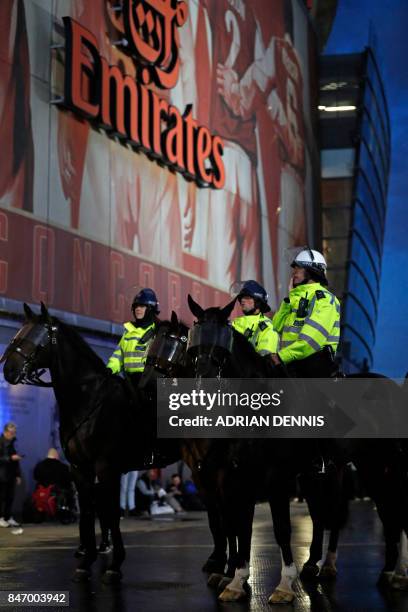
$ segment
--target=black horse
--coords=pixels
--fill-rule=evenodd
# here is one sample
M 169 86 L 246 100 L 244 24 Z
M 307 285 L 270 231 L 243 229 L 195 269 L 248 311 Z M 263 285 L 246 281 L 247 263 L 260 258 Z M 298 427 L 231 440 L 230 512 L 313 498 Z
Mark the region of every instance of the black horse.
M 111 561 L 103 577 L 104 582 L 114 582 L 121 578 L 121 566 L 126 556 L 120 530 L 120 477 L 122 472 L 154 466 L 145 460 L 152 455 L 152 447 L 154 418 L 148 414 L 148 408 L 120 376 L 112 375 L 103 362 L 75 330 L 49 314 L 45 306 L 41 303 L 41 314 L 36 316 L 25 303 L 26 320 L 22 328 L 13 339 L 3 355 L 5 380 L 13 385 L 21 382 L 42 385 L 40 369 L 49 369 L 53 388 L 59 408 L 61 445 L 71 466 L 78 493 L 80 512 L 79 526 L 81 546 L 84 551 L 74 576 L 75 580 L 89 579 L 91 566 L 97 557 L 95 533 L 95 514 L 99 516 L 103 530 L 111 533 L 113 551 Z M 167 462 L 176 460 L 176 455 Z
M 303 568 L 312 573 L 322 555 L 322 537 L 324 525 L 333 529 L 332 539 L 329 545 L 329 553 L 335 554 L 341 515 L 335 512 L 339 509 L 340 489 L 335 485 L 329 495 L 321 485 L 322 479 L 311 467 L 329 450 L 332 467 L 331 474 L 326 474 L 325 481 L 330 487 L 339 483 L 339 475 L 345 462 L 353 460 L 369 487 L 371 495 L 376 502 L 380 518 L 383 522 L 387 545 L 386 562 L 383 573 L 395 565 L 395 539 L 402 529 L 406 529 L 408 519 L 406 497 L 399 492 L 407 490 L 407 483 L 398 457 L 397 446 L 390 440 L 331 440 L 322 448 L 315 440 L 275 440 L 238 441 L 230 449 L 232 462 L 225 466 L 221 488 L 223 517 L 229 536 L 238 538 L 237 575 L 221 596 L 226 601 L 244 596 L 243 584 L 248 576 L 252 518 L 255 501 L 266 485 L 268 490 L 276 540 L 281 549 L 283 566 L 281 581 L 270 598 L 271 603 L 290 602 L 294 597 L 292 583 L 297 575 L 290 546 L 290 524 L 288 483 L 290 478 L 299 473 L 309 477 L 306 494 L 314 529 L 310 557 Z M 212 308 L 204 310 L 189 297 L 190 309 L 197 319 L 195 327 L 198 342 L 194 343 L 194 331 L 189 346 L 189 353 L 193 353 L 194 375 L 200 377 L 220 377 L 243 378 L 266 377 L 271 375 L 269 362 L 255 353 L 249 342 L 229 326 L 227 313 L 232 311 L 233 303 L 224 309 Z M 327 507 L 333 510 L 333 522 L 327 522 Z M 398 512 L 395 507 L 397 499 L 401 506 Z M 244 496 L 242 482 L 252 485 L 246 486 Z M 256 473 L 262 476 L 257 482 Z M 239 504 L 240 512 L 235 511 Z
M 226 575 L 232 578 L 236 569 L 235 558 L 236 550 L 235 539 L 231 539 L 229 543 L 230 558 L 227 557 L 228 544 L 227 537 L 221 518 L 221 514 L 218 505 L 218 489 L 217 476 L 219 472 L 220 457 L 224 457 L 222 450 L 227 449 L 227 444 L 214 444 L 212 440 L 206 439 L 181 439 L 177 442 L 182 458 L 191 470 L 193 479 L 198 489 L 207 509 L 210 530 L 214 541 L 214 549 L 202 567 L 203 571 L 211 575 L 208 584 L 218 584 L 223 576 L 227 565 Z M 170 321 L 161 321 L 158 326 L 154 341 L 150 345 L 146 361 L 146 365 L 139 384 L 140 389 L 149 396 L 151 403 L 155 403 L 157 381 L 162 378 L 185 378 L 190 376 L 192 369 L 191 358 L 186 354 L 187 340 L 189 329 L 183 322 L 179 321 L 177 315 L 173 312 Z M 224 314 L 228 318 L 230 310 Z

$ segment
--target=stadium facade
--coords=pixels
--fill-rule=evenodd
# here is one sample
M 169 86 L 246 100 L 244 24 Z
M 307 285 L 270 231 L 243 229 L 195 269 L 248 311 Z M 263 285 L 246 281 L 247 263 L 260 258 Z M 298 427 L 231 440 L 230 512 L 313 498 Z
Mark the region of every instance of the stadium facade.
M 342 298 L 342 313 L 340 354 L 344 370 L 349 373 L 369 370 L 372 365 L 380 286 L 381 268 L 390 163 L 390 126 L 387 103 L 381 76 L 373 49 L 368 47 L 360 54 L 322 56 L 320 62 L 320 89 L 319 104 L 321 147 L 322 187 L 322 219 L 323 249 L 328 261 L 330 282 L 338 296 Z
M 318 31 L 316 15 L 322 24 L 321 2 L 294 0 L 208 0 L 123 2 L 119 0 L 58 0 L 2 0 L 0 7 L 0 136 L 2 144 L 0 175 L 0 341 L 4 346 L 20 323 L 23 300 L 36 309 L 42 300 L 53 313 L 84 330 L 93 347 L 106 359 L 129 314 L 131 301 L 138 287 L 149 286 L 156 290 L 164 319 L 174 310 L 188 322 L 187 292 L 204 306 L 226 304 L 232 283 L 254 277 L 266 285 L 274 308 L 287 291 L 288 268 L 284 253 L 290 246 L 316 242 L 320 224 L 320 181 L 317 108 Z M 0 420 L 16 419 L 27 459 L 24 466 L 28 478 L 30 463 L 42 458 L 45 448 L 57 440 L 54 401 L 51 391 L 0 385 Z

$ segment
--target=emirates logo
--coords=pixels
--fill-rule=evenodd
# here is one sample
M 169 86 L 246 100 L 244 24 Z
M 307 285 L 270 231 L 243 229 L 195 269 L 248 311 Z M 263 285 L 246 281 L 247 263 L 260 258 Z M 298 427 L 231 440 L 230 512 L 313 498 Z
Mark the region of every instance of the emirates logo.
M 88 119 L 137 151 L 141 151 L 162 165 L 166 165 L 174 172 L 180 172 L 188 180 L 194 180 L 199 186 L 220 189 L 225 185 L 225 168 L 222 160 L 224 143 L 221 137 L 202 126 L 194 119 L 192 105 L 187 105 L 183 112 L 159 95 L 151 83 L 163 89 L 170 89 L 176 85 L 180 70 L 179 51 L 179 28 L 185 23 L 188 16 L 186 2 L 174 0 L 124 0 L 121 5 L 108 3 L 109 18 L 121 40 L 113 41 L 112 45 L 119 45 L 131 56 L 132 74 L 126 74 L 123 65 L 112 64 L 100 53 L 96 36 L 81 24 L 68 17 L 63 17 L 65 29 L 65 59 L 64 96 L 55 102 Z
M 145 85 L 152 83 L 163 89 L 172 89 L 177 82 L 179 74 L 179 36 L 178 29 L 185 24 L 188 14 L 187 2 L 174 0 L 123 0 L 120 15 L 116 20 L 115 26 L 124 34 L 123 46 L 128 53 L 135 57 L 141 68 L 137 78 Z

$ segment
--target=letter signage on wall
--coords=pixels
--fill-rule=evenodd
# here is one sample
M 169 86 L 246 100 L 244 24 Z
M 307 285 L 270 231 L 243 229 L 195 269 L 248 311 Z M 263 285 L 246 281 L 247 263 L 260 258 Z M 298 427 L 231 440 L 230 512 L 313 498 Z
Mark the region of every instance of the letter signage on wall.
M 187 6 L 185 2 L 173 2 L 169 0 L 126 0 L 123 5 L 124 38 L 121 43 L 137 62 L 138 70 L 135 78 L 126 74 L 118 65 L 112 65 L 100 54 L 96 37 L 88 30 L 70 17 L 63 17 L 66 35 L 64 93 L 61 105 L 101 127 L 135 149 L 143 152 L 149 157 L 192 180 L 202 187 L 223 188 L 225 181 L 225 171 L 223 161 L 223 140 L 193 119 L 193 107 L 188 104 L 182 113 L 153 90 L 152 85 L 157 89 L 171 89 L 177 82 L 179 71 L 179 43 L 178 28 L 185 23 L 187 16 Z

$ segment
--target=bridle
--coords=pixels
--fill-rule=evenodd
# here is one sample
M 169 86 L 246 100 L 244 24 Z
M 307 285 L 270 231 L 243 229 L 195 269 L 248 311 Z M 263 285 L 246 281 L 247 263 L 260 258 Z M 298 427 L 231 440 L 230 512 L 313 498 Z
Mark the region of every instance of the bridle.
M 179 364 L 184 353 L 187 343 L 187 338 L 185 335 L 179 336 L 172 332 L 167 332 L 161 335 L 157 335 L 150 346 L 146 360 L 146 365 L 154 369 L 164 376 L 169 376 L 176 365 Z
M 19 383 L 41 387 L 54 387 L 53 383 L 42 380 L 42 376 L 46 370 L 33 366 L 40 351 L 50 347 L 50 363 L 57 355 L 59 324 L 49 317 L 46 321 L 38 322 L 29 320 L 19 331 L 12 340 L 1 358 L 0 362 L 4 362 L 12 355 L 16 353 L 24 360 L 20 376 Z M 90 419 L 101 405 L 96 400 L 88 405 L 89 410 L 74 426 L 71 432 L 63 438 L 61 432 L 61 443 L 65 453 L 68 457 L 68 444 L 75 435 Z M 82 376 L 80 380 L 76 380 L 76 384 L 80 386 L 90 383 L 97 383 L 94 392 L 95 397 L 101 388 L 111 377 L 107 374 L 93 374 Z
M 204 321 L 202 322 L 196 322 L 190 331 L 188 340 L 187 351 L 192 358 L 195 368 L 196 374 L 200 379 L 202 375 L 197 372 L 199 364 L 208 363 L 213 363 L 217 370 L 216 378 L 220 381 L 223 369 L 227 360 L 232 355 L 233 335 L 233 331 L 231 326 L 227 324 L 223 325 L 215 321 Z
M 19 383 L 41 387 L 53 387 L 53 383 L 45 381 L 41 378 L 47 369 L 33 366 L 40 351 L 45 349 L 50 344 L 52 348 L 57 342 L 58 327 L 52 322 L 40 324 L 28 321 L 23 327 L 13 338 L 1 358 L 0 363 L 4 362 L 15 352 L 24 359 Z

